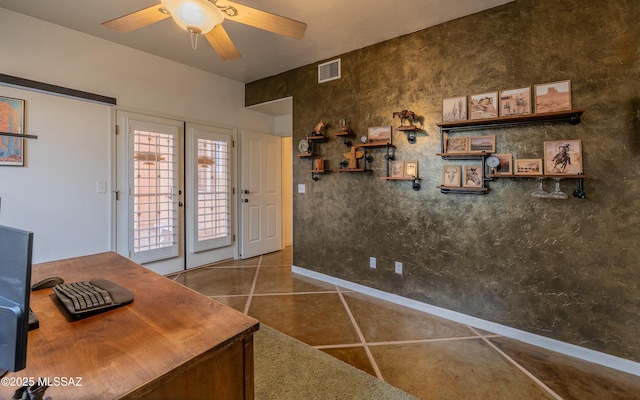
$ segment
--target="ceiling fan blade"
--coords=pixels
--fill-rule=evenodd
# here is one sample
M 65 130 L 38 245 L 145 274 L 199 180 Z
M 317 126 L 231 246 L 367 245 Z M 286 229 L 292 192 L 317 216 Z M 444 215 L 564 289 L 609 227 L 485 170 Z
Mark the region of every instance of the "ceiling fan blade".
M 229 1 L 228 3 L 237 10 L 237 15 L 233 16 L 229 16 L 225 15 L 225 18 L 264 30 L 285 36 L 297 39 L 302 39 L 306 30 L 308 24 L 291 19 L 274 14 L 259 10 L 255 8 L 243 5 L 235 2 Z
M 233 60 L 241 57 L 239 52 L 222 26 L 223 25 L 216 25 L 213 30 L 204 35 L 210 44 L 223 61 Z
M 122 33 L 126 33 L 155 23 L 170 17 L 170 14 L 159 11 L 163 8 L 161 3 L 134 12 L 112 20 L 102 23 L 102 26 L 109 28 Z

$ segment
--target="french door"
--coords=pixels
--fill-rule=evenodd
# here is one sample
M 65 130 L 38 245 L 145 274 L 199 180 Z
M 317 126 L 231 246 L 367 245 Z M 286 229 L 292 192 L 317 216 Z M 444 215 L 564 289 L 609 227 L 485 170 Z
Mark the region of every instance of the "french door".
M 233 224 L 233 155 L 232 147 L 234 131 L 226 128 L 219 128 L 190 124 L 175 120 L 119 111 L 117 115 L 119 131 L 116 142 L 117 164 L 116 248 L 117 252 L 161 274 L 168 274 L 233 256 L 232 230 Z
M 235 221 L 234 203 L 235 161 L 234 156 L 235 130 L 228 128 L 186 123 L 187 150 L 186 155 L 187 178 L 186 221 L 187 260 L 186 258 L 186 268 L 193 268 L 216 261 L 234 257 L 235 250 L 233 241 Z

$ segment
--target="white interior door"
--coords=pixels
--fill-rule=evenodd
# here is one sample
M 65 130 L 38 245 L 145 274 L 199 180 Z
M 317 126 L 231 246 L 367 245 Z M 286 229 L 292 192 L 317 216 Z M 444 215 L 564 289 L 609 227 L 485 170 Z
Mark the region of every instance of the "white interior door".
M 187 268 L 193 268 L 217 261 L 234 257 L 234 235 L 235 215 L 233 206 L 235 201 L 234 186 L 235 178 L 234 174 L 235 168 L 234 153 L 235 129 L 186 123 L 186 163 L 187 179 L 186 214 Z
M 161 274 L 166 274 L 183 270 L 185 265 L 184 252 L 183 171 L 183 122 L 174 120 L 118 111 L 117 166 L 117 252 Z
M 240 244 L 240 257 L 244 259 L 279 250 L 282 248 L 281 207 L 281 139 L 275 136 L 251 132 L 243 131 L 241 137 L 241 152 L 240 215 L 242 228 Z

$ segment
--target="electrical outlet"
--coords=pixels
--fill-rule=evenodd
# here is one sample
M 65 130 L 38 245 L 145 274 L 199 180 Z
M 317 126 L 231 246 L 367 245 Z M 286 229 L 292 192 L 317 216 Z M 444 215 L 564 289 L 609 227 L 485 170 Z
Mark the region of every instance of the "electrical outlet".
M 370 268 L 375 269 L 376 269 L 376 258 L 374 257 L 370 257 Z
M 398 274 L 402 275 L 402 262 L 395 262 L 395 272 Z

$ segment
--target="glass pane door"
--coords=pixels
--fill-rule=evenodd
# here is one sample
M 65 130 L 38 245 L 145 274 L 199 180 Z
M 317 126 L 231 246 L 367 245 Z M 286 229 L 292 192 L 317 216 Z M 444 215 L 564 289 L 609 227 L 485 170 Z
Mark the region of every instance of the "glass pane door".
M 234 171 L 234 147 L 235 130 L 223 127 L 186 123 L 186 160 L 187 194 L 186 198 L 187 216 L 186 238 L 187 242 L 187 268 L 193 268 L 217 261 L 234 257 L 235 251 L 233 237 L 235 223 L 234 206 L 235 197 L 233 183 L 235 178 Z
M 132 156 L 130 160 L 129 192 L 130 211 L 130 258 L 141 263 L 160 260 L 178 256 L 179 252 L 180 234 L 179 208 L 181 204 L 179 200 L 180 191 L 179 186 L 179 127 L 139 121 L 130 121 L 129 139 Z

